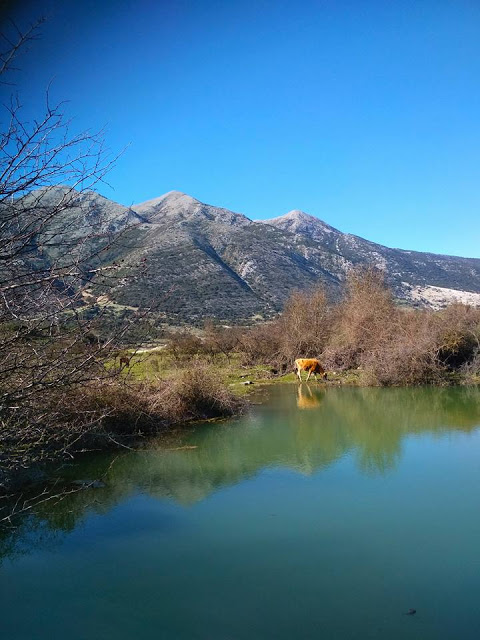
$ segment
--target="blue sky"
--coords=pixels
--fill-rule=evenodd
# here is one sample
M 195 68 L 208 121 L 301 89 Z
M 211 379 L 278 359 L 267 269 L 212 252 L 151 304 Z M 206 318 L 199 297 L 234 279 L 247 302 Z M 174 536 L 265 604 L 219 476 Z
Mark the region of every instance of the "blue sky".
M 40 39 L 23 58 L 16 84 L 29 118 L 40 112 L 46 87 L 53 78 L 51 93 L 54 99 L 68 99 L 67 111 L 77 129 L 106 127 L 106 143 L 115 152 L 127 147 L 108 178 L 113 188 L 101 187 L 102 194 L 126 205 L 150 199 L 172 189 L 183 191 L 205 202 L 239 211 L 254 219 L 278 216 L 297 207 L 340 229 L 389 246 L 480 258 L 480 4 L 477 0 L 371 1 L 200 0 L 159 2 L 46 0 L 39 2 L 10 3 L 10 12 L 21 27 L 41 14 L 48 16 Z M 2 87 L 2 98 L 10 88 Z

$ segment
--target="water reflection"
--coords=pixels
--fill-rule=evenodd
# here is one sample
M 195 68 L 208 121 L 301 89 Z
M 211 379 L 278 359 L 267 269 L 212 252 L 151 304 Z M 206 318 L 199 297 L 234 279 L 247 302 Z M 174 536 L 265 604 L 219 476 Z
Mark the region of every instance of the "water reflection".
M 325 394 L 325 389 L 312 388 L 309 384 L 304 383 L 298 385 L 297 394 L 297 407 L 302 410 L 307 409 L 311 409 L 318 408 L 322 401 Z
M 362 473 L 387 474 L 399 464 L 405 439 L 412 436 L 440 436 L 461 431 L 467 433 L 480 426 L 480 390 L 473 388 L 439 389 L 385 389 L 323 388 L 303 384 L 273 387 L 267 390 L 264 403 L 253 408 L 249 414 L 239 419 L 221 423 L 202 425 L 185 435 L 183 443 L 191 448 L 167 450 L 153 446 L 149 450 L 111 455 L 92 456 L 62 471 L 64 482 L 105 477 L 106 487 L 76 492 L 56 504 L 48 502 L 38 506 L 14 536 L 4 535 L 4 554 L 9 555 L 22 548 L 15 542 L 21 538 L 26 549 L 30 535 L 48 545 L 56 532 L 68 532 L 75 528 L 86 513 L 106 513 L 114 505 L 139 492 L 161 499 L 170 498 L 183 505 L 196 503 L 223 487 L 230 486 L 252 477 L 268 467 L 287 468 L 306 475 L 318 473 L 346 456 L 351 456 Z

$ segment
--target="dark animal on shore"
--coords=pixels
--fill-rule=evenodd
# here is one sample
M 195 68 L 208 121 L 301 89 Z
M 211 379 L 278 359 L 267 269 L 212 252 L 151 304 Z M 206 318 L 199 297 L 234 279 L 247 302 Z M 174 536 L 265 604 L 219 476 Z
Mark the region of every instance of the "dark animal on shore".
M 130 365 L 130 358 L 127 356 L 121 356 L 119 361 L 120 365 L 121 368 L 123 365 L 129 367 Z
M 320 362 L 316 359 L 308 359 L 300 358 L 295 360 L 294 371 L 298 377 L 301 383 L 302 380 L 301 373 L 302 369 L 303 370 L 309 373 L 306 379 L 307 383 L 312 373 L 316 376 L 321 375 L 323 379 L 327 380 L 327 374 L 324 369 Z

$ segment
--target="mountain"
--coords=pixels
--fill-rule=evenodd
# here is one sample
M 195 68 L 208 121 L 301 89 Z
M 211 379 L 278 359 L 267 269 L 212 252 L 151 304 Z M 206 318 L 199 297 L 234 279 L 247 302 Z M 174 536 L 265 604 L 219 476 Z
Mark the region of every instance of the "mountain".
M 317 218 L 299 210 L 293 210 L 282 216 L 267 220 L 261 222 L 271 225 L 294 234 L 306 236 L 321 243 L 325 246 L 331 247 L 335 245 L 335 241 L 344 234 Z
M 475 295 L 480 293 L 480 260 L 389 248 L 369 241 L 357 236 L 341 232 L 315 217 L 298 210 L 294 210 L 280 217 L 264 221 L 264 223 L 293 234 L 296 238 L 299 244 L 313 240 L 332 252 L 342 256 L 348 266 L 373 265 L 383 270 L 387 280 L 394 290 L 398 298 L 411 302 L 419 302 L 429 306 L 437 306 L 456 298 L 472 302 L 480 302 Z M 340 280 L 345 276 L 345 271 L 331 271 Z M 442 300 L 442 292 L 438 289 L 445 289 Z M 463 295 L 470 292 L 473 296 Z
M 7 238 L 9 230 L 13 235 L 19 234 L 14 224 L 21 219 L 24 232 L 18 235 L 29 239 L 27 250 L 23 252 L 24 257 L 31 259 L 35 257 L 44 268 L 51 264 L 71 263 L 74 257 L 90 256 L 103 247 L 120 232 L 133 224 L 143 222 L 143 218 L 132 210 L 91 191 L 79 192 L 68 186 L 42 187 L 16 199 L 12 204 L 1 206 L 0 215 L 12 208 L 16 211 L 9 229 L 4 231 Z M 37 255 L 33 256 L 34 246 L 41 247 Z M 82 241 L 88 235 L 88 243 Z M 92 261 L 98 263 L 104 257 Z
M 71 190 L 65 197 L 65 188 L 49 189 L 39 201 L 46 205 L 66 197 L 73 198 L 64 215 L 65 229 L 76 235 L 93 224 L 98 236 L 113 234 L 120 230 L 121 237 L 115 248 L 100 255 L 105 263 L 116 261 L 119 266 L 118 278 L 108 294 L 112 302 L 129 307 L 159 306 L 168 322 L 193 324 L 211 316 L 228 323 L 271 317 L 281 309 L 287 297 L 296 289 L 308 289 L 321 281 L 334 297 L 340 295 L 347 271 L 357 265 L 374 265 L 384 270 L 388 281 L 398 298 L 414 305 L 440 306 L 456 296 L 473 303 L 480 302 L 480 260 L 392 249 L 340 231 L 313 216 L 297 210 L 270 220 L 254 221 L 241 214 L 203 203 L 181 192 L 174 191 L 128 208 L 93 193 L 79 194 Z M 95 295 L 95 280 L 86 290 Z
M 163 196 L 131 207 L 148 222 L 134 229 L 137 236 L 137 248 L 128 255 L 123 268 L 129 279 L 127 286 L 115 292 L 120 303 L 125 305 L 148 304 L 149 300 L 156 300 L 176 320 L 193 320 L 215 316 L 226 321 L 246 320 L 255 316 L 268 317 L 276 313 L 290 293 L 297 288 L 312 285 L 321 279 L 332 288 L 338 287 L 337 279 L 308 261 L 296 251 L 294 238 L 280 230 L 255 222 L 240 214 L 204 204 L 181 192 L 169 192 Z M 134 266 L 147 263 L 147 271 L 143 272 Z

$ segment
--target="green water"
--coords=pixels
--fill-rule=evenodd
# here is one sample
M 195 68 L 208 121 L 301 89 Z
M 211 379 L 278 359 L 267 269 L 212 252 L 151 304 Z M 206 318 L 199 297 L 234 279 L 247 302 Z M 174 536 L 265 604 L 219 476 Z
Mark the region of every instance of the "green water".
M 0 574 L 0 635 L 7 640 L 165 639 L 171 640 L 322 639 L 366 638 L 435 640 L 480 638 L 480 391 L 476 389 L 351 389 L 280 385 L 258 393 L 259 404 L 239 420 L 198 426 L 175 445 L 191 448 L 165 451 L 155 445 L 144 451 L 90 457 L 61 472 L 67 480 L 105 478 L 106 487 L 79 491 L 58 503 L 43 503 L 15 531 L 3 534 Z M 413 607 L 417 615 L 403 615 Z

